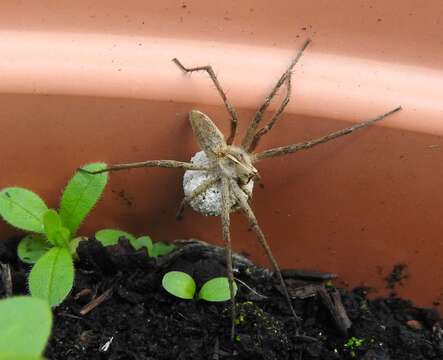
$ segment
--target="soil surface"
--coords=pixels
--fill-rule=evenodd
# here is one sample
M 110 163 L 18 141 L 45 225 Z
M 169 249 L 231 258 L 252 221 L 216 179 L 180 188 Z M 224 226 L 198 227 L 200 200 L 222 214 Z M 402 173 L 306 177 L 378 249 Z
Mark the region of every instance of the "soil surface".
M 234 264 L 238 281 L 236 338 L 230 341 L 230 302 L 216 303 L 180 300 L 167 293 L 160 284 L 164 273 L 171 270 L 186 271 L 195 278 L 199 286 L 210 278 L 225 275 L 223 249 L 195 241 L 179 242 L 178 250 L 157 259 L 149 258 L 143 250 L 136 251 L 123 239 L 115 246 L 104 248 L 94 238 L 80 244 L 75 286 L 69 298 L 54 310 L 54 328 L 45 356 L 53 360 L 101 360 L 208 359 L 213 360 L 246 359 L 286 360 L 335 359 L 398 360 L 443 359 L 443 323 L 435 310 L 414 307 L 409 301 L 395 297 L 373 300 L 367 300 L 367 289 L 359 288 L 351 292 L 333 287 L 333 276 L 329 274 L 296 270 L 285 271 L 284 275 L 292 297 L 294 307 L 302 319 L 298 324 L 291 316 L 278 282 L 269 271 L 255 266 L 245 257 L 235 255 Z M 15 254 L 18 239 L 0 241 L 0 262 L 11 264 L 14 294 L 26 293 L 26 275 L 29 271 L 29 266 L 18 261 Z M 0 280 L 0 298 L 5 296 L 4 284 Z

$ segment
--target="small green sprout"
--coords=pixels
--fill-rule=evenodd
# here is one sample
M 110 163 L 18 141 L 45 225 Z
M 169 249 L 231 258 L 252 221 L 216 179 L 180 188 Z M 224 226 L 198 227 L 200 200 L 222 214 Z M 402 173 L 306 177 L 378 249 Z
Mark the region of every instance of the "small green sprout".
M 212 302 L 221 302 L 229 300 L 231 298 L 229 285 L 229 281 L 227 277 L 217 277 L 210 280 L 203 284 L 198 295 L 198 299 L 201 299 Z M 234 285 L 234 297 L 238 289 L 237 288 L 235 282 Z
M 363 300 L 360 305 L 360 309 L 363 311 L 367 311 L 369 310 L 369 306 L 367 300 Z
M 163 288 L 171 294 L 180 298 L 189 300 L 195 298 L 196 288 L 196 284 L 193 278 L 186 273 L 179 271 L 170 271 L 163 276 L 162 283 Z M 230 293 L 229 282 L 227 277 L 216 277 L 203 284 L 197 296 L 197 300 L 201 299 L 212 302 L 221 302 L 229 300 L 231 298 Z M 237 287 L 234 282 L 234 297 L 237 291 Z
M 76 248 L 83 237 L 74 237 L 81 223 L 99 199 L 108 180 L 107 174 L 93 175 L 78 171 L 69 182 L 62 195 L 58 212 L 48 208 L 44 201 L 36 194 L 29 190 L 23 188 L 13 187 L 5 188 L 0 191 L 0 215 L 8 223 L 22 230 L 31 231 L 19 243 L 17 251 L 19 257 L 23 262 L 34 264 L 29 276 L 29 287 L 31 295 L 47 300 L 51 306 L 57 306 L 64 300 L 71 290 L 74 282 L 74 270 L 73 259 L 76 255 Z M 94 163 L 85 166 L 85 168 L 92 171 L 106 168 L 106 163 Z
M 111 229 L 104 229 L 99 231 L 95 234 L 95 238 L 102 243 L 103 246 L 109 246 L 116 245 L 120 237 L 124 237 L 128 240 L 135 250 L 138 250 L 144 247 L 147 251 L 149 257 L 156 257 L 165 255 L 171 252 L 175 249 L 174 245 L 161 242 L 153 242 L 150 237 L 146 235 L 137 238 L 133 235 L 127 232 L 119 230 Z
M 355 337 L 351 337 L 345 342 L 344 347 L 350 350 L 350 354 L 352 358 L 356 357 L 356 350 L 360 348 L 363 344 L 364 343 L 364 339 L 362 339 Z
M 334 286 L 334 284 L 332 280 L 328 280 L 327 282 L 326 280 L 325 286 L 328 288 L 333 288 Z
M 13 359 L 28 360 L 43 360 L 42 355 L 51 331 L 52 321 L 52 314 L 49 306 L 46 301 L 40 299 L 24 296 L 5 299 L 0 301 L 0 334 L 0 360 L 9 360 Z
M 241 313 L 235 320 L 235 325 L 239 325 L 246 321 L 244 314 Z
M 164 275 L 162 281 L 162 285 L 166 291 L 175 296 L 179 298 L 188 300 L 193 299 L 196 291 L 196 284 L 194 280 L 191 276 L 186 273 L 178 271 L 170 271 Z

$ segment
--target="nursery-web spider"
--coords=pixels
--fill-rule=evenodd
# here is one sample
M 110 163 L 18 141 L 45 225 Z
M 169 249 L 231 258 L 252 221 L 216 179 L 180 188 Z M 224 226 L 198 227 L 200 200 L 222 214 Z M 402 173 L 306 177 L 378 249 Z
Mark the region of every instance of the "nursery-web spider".
M 260 177 L 255 165 L 260 160 L 291 154 L 301 150 L 305 150 L 373 124 L 400 110 L 398 107 L 375 118 L 355 124 L 349 127 L 309 141 L 275 148 L 260 152 L 254 152 L 261 138 L 272 129 L 281 116 L 290 99 L 291 91 L 291 74 L 294 67 L 311 41 L 307 40 L 304 44 L 257 111 L 248 128 L 239 146 L 233 145 L 238 121 L 237 112 L 228 99 L 218 80 L 211 65 L 187 68 L 177 59 L 172 60 L 184 73 L 203 71 L 207 73 L 218 91 L 231 118 L 229 137 L 226 139 L 210 118 L 202 112 L 195 110 L 191 111 L 189 117 L 193 132 L 208 161 L 208 165 L 170 160 L 152 160 L 143 162 L 114 165 L 94 173 L 144 167 L 156 167 L 179 168 L 187 170 L 196 170 L 208 172 L 210 179 L 206 180 L 194 189 L 191 194 L 185 196 L 179 210 L 179 215 L 183 209 L 183 206 L 190 203 L 211 188 L 217 187 L 221 194 L 221 205 L 219 213 L 221 217 L 223 239 L 225 243 L 227 271 L 231 295 L 232 315 L 232 331 L 230 335 L 234 336 L 235 312 L 235 303 L 233 283 L 232 255 L 230 229 L 230 213 L 238 208 L 242 210 L 249 221 L 251 227 L 265 251 L 277 276 L 291 312 L 295 319 L 300 320 L 292 305 L 290 297 L 278 264 L 273 255 L 263 232 L 248 202 L 253 194 L 245 190 L 245 186 Z M 273 98 L 284 84 L 286 93 L 283 100 L 265 127 L 258 129 L 260 123 Z

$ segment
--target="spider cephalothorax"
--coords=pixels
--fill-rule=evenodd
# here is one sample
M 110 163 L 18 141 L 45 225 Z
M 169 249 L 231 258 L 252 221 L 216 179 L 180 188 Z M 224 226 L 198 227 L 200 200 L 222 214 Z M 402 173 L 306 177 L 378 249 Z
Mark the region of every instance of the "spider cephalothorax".
M 234 146 L 230 145 L 226 145 L 225 149 L 221 150 L 218 154 L 219 159 L 218 160 L 221 173 L 229 177 L 238 182 L 240 186 L 246 185 L 251 181 L 253 181 L 259 178 L 259 174 L 257 169 L 253 165 L 251 157 L 246 151 L 239 147 Z
M 240 208 L 249 221 L 251 227 L 264 249 L 274 269 L 286 298 L 289 308 L 295 319 L 299 319 L 294 310 L 286 285 L 265 237 L 249 204 L 252 194 L 253 182 L 259 176 L 254 164 L 263 159 L 286 155 L 307 149 L 373 124 L 400 110 L 400 106 L 377 117 L 313 140 L 271 149 L 257 153 L 253 153 L 262 136 L 269 132 L 281 116 L 290 99 L 291 89 L 291 74 L 293 68 L 310 42 L 308 39 L 304 44 L 257 111 L 250 123 L 246 133 L 239 146 L 232 146 L 235 137 L 238 119 L 237 114 L 222 88 L 211 66 L 206 66 L 187 68 L 176 59 L 172 60 L 185 72 L 206 71 L 223 100 L 225 106 L 231 117 L 230 136 L 226 139 L 208 116 L 196 110 L 190 112 L 190 123 L 202 151 L 198 152 L 190 162 L 184 162 L 172 160 L 153 160 L 136 163 L 115 165 L 94 173 L 141 167 L 160 167 L 181 168 L 187 170 L 184 177 L 184 184 L 185 196 L 178 212 L 179 217 L 186 204 L 190 204 L 194 209 L 207 215 L 221 216 L 223 240 L 226 246 L 226 254 L 227 272 L 231 292 L 232 314 L 232 329 L 231 336 L 234 337 L 235 309 L 230 228 L 230 212 Z M 284 84 L 286 93 L 282 102 L 271 117 L 266 126 L 258 128 L 263 116 L 277 92 Z

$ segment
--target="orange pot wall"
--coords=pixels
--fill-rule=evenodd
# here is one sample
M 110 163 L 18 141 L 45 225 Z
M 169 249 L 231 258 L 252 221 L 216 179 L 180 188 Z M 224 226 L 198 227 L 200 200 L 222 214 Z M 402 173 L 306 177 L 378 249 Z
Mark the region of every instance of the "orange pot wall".
M 383 112 L 401 104 L 405 109 L 380 125 L 293 156 L 258 163 L 264 185 L 256 187 L 252 205 L 282 267 L 308 267 L 334 272 L 351 285 L 370 285 L 384 293 L 383 279 L 395 263 L 407 263 L 409 275 L 399 293 L 427 306 L 443 298 L 443 224 L 442 220 L 443 197 L 443 120 L 442 72 L 443 54 L 443 4 L 439 1 L 358 1 L 352 0 L 296 1 L 247 1 L 238 2 L 178 1 L 106 1 L 42 1 L 33 3 L 3 2 L 0 6 L 0 132 L 0 187 L 15 185 L 29 188 L 40 194 L 50 206 L 56 207 L 61 189 L 78 165 L 99 160 L 114 163 L 152 159 L 189 159 L 197 148 L 186 116 L 193 107 L 208 113 L 225 132 L 228 127 L 227 116 L 213 87 L 203 73 L 184 77 L 169 60 L 176 55 L 187 65 L 212 63 L 233 102 L 240 110 L 241 130 L 306 37 L 314 40 L 294 73 L 293 98 L 283 119 L 261 144 L 261 149 L 306 140 Z M 220 244 L 220 226 L 218 218 L 205 218 L 188 210 L 183 221 L 175 222 L 174 213 L 182 195 L 180 170 L 150 169 L 113 174 L 105 196 L 81 229 L 85 235 L 105 227 L 118 227 L 138 234 L 147 233 L 157 240 L 196 237 Z M 234 249 L 248 251 L 256 261 L 267 263 L 242 217 L 233 215 Z M 3 239 L 15 231 L 1 222 L 0 229 Z

